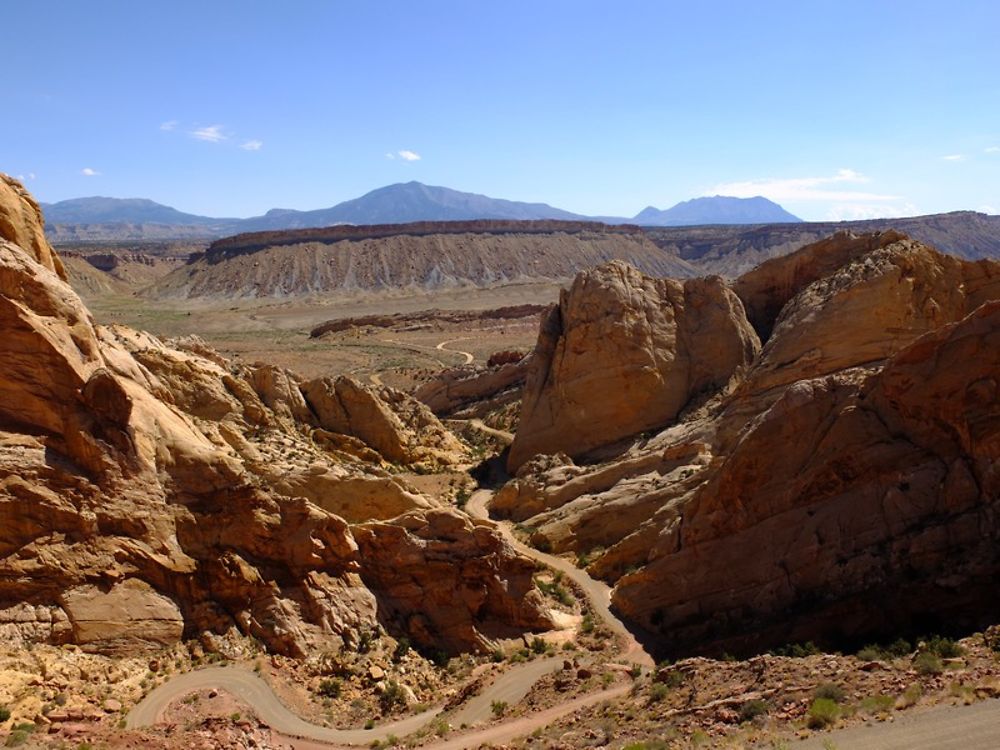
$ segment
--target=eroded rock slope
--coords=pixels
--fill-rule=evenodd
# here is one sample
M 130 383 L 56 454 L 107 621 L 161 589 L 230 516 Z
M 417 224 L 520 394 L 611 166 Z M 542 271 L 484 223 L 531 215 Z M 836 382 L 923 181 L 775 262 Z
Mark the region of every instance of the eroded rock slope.
M 484 647 L 491 632 L 540 628 L 550 624 L 532 583 L 532 565 L 509 547 L 489 524 L 477 523 L 406 486 L 389 472 L 390 463 L 431 466 L 463 461 L 465 449 L 420 402 L 387 388 L 373 389 L 346 379 L 300 382 L 292 373 L 270 366 L 233 366 L 196 339 L 168 342 L 121 326 L 99 327 L 67 282 L 59 260 L 44 240 L 39 208 L 13 179 L 0 181 L 0 429 L 0 633 L 11 642 L 70 642 L 103 652 L 172 643 L 180 638 L 235 629 L 260 639 L 272 650 L 290 654 L 351 643 L 379 622 L 421 644 L 452 650 Z
M 578 456 L 621 436 L 600 422 L 567 417 L 538 429 L 530 413 L 558 414 L 572 406 L 553 374 L 535 380 L 534 402 L 526 399 L 511 463 L 520 473 L 496 498 L 494 508 L 533 527 L 535 542 L 582 555 L 592 572 L 614 582 L 614 605 L 630 619 L 654 634 L 664 651 L 737 651 L 808 639 L 832 642 L 908 632 L 923 633 L 996 621 L 995 580 L 999 572 L 1000 426 L 1000 263 L 952 258 L 894 232 L 856 237 L 844 233 L 763 265 L 725 290 L 739 299 L 700 331 L 701 340 L 744 341 L 732 331 L 752 328 L 764 342 L 758 353 L 730 360 L 732 379 L 717 378 L 711 398 L 697 398 L 691 390 L 655 420 L 657 434 L 639 439 L 613 459 L 576 463 L 565 454 Z M 680 351 L 678 336 L 636 335 L 627 321 L 653 321 L 646 290 L 657 283 L 612 267 L 590 273 L 630 280 L 594 308 L 577 314 L 562 300 L 560 329 L 542 331 L 537 355 L 552 351 L 539 373 L 593 350 L 617 352 L 611 364 L 630 361 L 619 349 Z M 614 366 L 591 374 L 591 399 L 627 400 L 636 377 L 632 369 Z M 690 359 L 674 355 L 669 373 L 686 383 Z M 621 420 L 630 408 L 611 412 L 635 432 L 655 425 Z M 561 331 L 583 331 L 575 341 Z

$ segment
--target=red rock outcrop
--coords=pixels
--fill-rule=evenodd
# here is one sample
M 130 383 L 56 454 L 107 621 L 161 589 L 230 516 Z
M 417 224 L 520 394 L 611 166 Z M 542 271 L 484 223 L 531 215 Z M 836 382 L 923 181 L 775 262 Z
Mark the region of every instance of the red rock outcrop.
M 428 607 L 415 638 L 438 628 L 445 651 L 482 647 L 485 634 L 498 627 L 527 628 L 546 622 L 546 615 L 531 596 L 532 569 L 489 527 L 445 523 L 434 517 L 411 513 L 396 533 L 385 519 L 416 509 L 428 512 L 438 504 L 395 480 L 382 467 L 330 446 L 360 441 L 352 434 L 336 436 L 321 428 L 294 375 L 273 368 L 233 366 L 196 340 L 170 344 L 129 328 L 97 326 L 79 298 L 59 275 L 59 260 L 33 241 L 41 220 L 36 207 L 11 180 L 0 181 L 0 201 L 6 218 L 0 224 L 0 352 L 5 365 L 0 373 L 0 632 L 13 641 L 73 642 L 99 651 L 120 651 L 233 628 L 258 638 L 273 650 L 292 655 L 352 642 L 379 621 L 405 628 L 413 601 Z M 416 402 L 367 394 L 369 407 L 382 410 L 387 431 L 419 411 L 425 435 L 441 424 Z M 401 550 L 378 542 L 383 534 L 403 534 L 392 543 L 433 549 L 434 577 L 384 564 Z M 449 600 L 445 611 L 435 610 L 441 585 L 481 587 L 486 599 Z M 350 522 L 379 522 L 375 528 L 353 527 Z
M 618 260 L 580 274 L 543 322 L 524 392 L 518 432 L 510 450 L 509 466 L 513 472 L 534 455 L 563 452 L 575 457 L 648 429 L 665 426 L 696 397 L 723 387 L 740 368 L 749 365 L 761 346 L 744 313 L 742 303 L 719 277 L 680 281 L 647 277 Z
M 1000 263 L 960 261 L 896 234 L 868 237 L 839 236 L 768 264 L 734 284 L 766 342 L 758 356 L 724 390 L 604 463 L 577 466 L 568 460 L 534 460 L 496 497 L 495 508 L 535 528 L 534 541 L 590 557 L 590 571 L 616 583 L 612 602 L 624 615 L 659 638 L 664 651 L 746 651 L 794 641 L 840 642 L 981 625 L 1000 616 L 992 591 L 1000 566 L 995 503 L 1000 499 L 1000 412 L 996 397 L 1000 371 Z

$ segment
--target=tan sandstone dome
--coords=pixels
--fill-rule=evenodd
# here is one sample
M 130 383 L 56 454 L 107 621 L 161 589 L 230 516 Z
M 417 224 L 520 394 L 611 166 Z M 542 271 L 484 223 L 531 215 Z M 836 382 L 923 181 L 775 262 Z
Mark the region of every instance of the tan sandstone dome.
M 663 423 L 660 433 L 635 440 L 614 458 L 575 465 L 568 435 L 542 441 L 534 422 L 521 423 L 532 449 L 516 456 L 515 465 L 538 452 L 497 496 L 493 508 L 534 528 L 533 541 L 590 558 L 589 571 L 614 583 L 613 604 L 627 617 L 653 634 L 665 652 L 746 650 L 811 639 L 835 643 L 916 630 L 971 627 L 996 620 L 995 581 L 1000 569 L 995 543 L 1000 533 L 994 506 L 1000 494 L 1000 263 L 960 261 L 893 232 L 857 237 L 843 233 L 762 265 L 731 286 L 742 302 L 700 330 L 699 340 L 728 339 L 751 323 L 765 343 L 724 389 Z M 645 300 L 652 281 L 618 272 L 619 279 L 636 279 L 596 309 L 560 323 L 563 330 L 591 331 L 549 358 L 554 367 L 597 348 L 619 351 L 634 346 L 633 327 L 613 328 L 625 300 Z M 548 402 L 525 407 L 550 414 L 563 407 L 565 398 L 553 376 L 533 393 Z M 620 398 L 631 372 L 610 368 L 592 398 Z M 680 348 L 679 339 L 669 331 L 640 348 Z M 552 334 L 542 331 L 538 350 L 550 351 Z M 580 445 L 594 444 L 585 433 Z
M 719 277 L 680 281 L 647 277 L 619 260 L 581 273 L 544 320 L 524 392 L 519 428 L 510 452 L 509 466 L 514 471 L 535 454 L 564 452 L 575 457 L 628 436 L 668 423 L 697 395 L 723 387 L 737 370 L 750 362 L 761 346 L 743 311 L 740 300 Z
M 280 367 L 231 365 L 197 339 L 169 342 L 120 326 L 100 327 L 62 276 L 61 265 L 43 240 L 39 209 L 14 180 L 0 179 L 0 425 L 0 634 L 10 642 L 76 643 L 99 652 L 169 644 L 183 637 L 234 630 L 259 638 L 270 650 L 291 654 L 352 643 L 379 623 L 422 644 L 448 650 L 486 648 L 496 631 L 547 628 L 552 624 L 532 581 L 533 565 L 510 548 L 491 524 L 476 522 L 405 485 L 388 472 L 389 462 L 443 464 L 464 460 L 465 449 L 422 404 L 392 389 L 369 389 L 351 381 L 315 381 L 307 385 Z M 328 393 L 342 393 L 340 413 L 327 403 Z

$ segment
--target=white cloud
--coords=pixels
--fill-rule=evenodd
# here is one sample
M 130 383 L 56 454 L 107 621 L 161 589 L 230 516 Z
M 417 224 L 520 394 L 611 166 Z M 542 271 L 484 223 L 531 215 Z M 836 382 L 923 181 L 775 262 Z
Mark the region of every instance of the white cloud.
M 385 155 L 385 158 L 390 160 L 394 160 L 396 158 L 395 154 L 391 152 L 387 152 Z
M 421 160 L 421 156 L 417 153 L 413 151 L 404 149 L 397 152 L 398 157 L 409 162 Z
M 1000 146 L 992 146 L 985 149 L 984 152 L 987 153 L 991 154 L 1000 153 Z
M 981 205 L 977 210 L 982 213 L 994 215 L 1000 213 L 996 207 L 988 205 Z
M 948 161 L 956 162 L 960 161 L 964 161 L 966 157 L 962 154 L 953 154 L 947 155 L 942 157 L 943 160 Z
M 162 123 L 159 127 L 160 130 L 165 131 L 174 131 L 179 124 L 177 120 L 170 120 Z
M 263 142 L 259 140 L 253 139 L 254 140 L 249 140 L 240 145 L 241 149 L 249 151 L 259 151 L 263 146 Z
M 851 221 L 886 218 L 893 218 L 918 215 L 919 211 L 915 205 L 909 202 L 900 204 L 874 204 L 852 203 L 839 203 L 831 206 L 827 213 L 827 219 L 831 221 Z
M 202 127 L 190 132 L 190 135 L 196 139 L 208 142 L 217 143 L 224 141 L 229 137 L 222 132 L 223 125 L 213 125 L 211 126 Z
M 720 195 L 745 198 L 760 196 L 776 201 L 817 201 L 862 202 L 899 200 L 897 196 L 851 190 L 830 189 L 830 185 L 868 183 L 871 179 L 853 169 L 840 169 L 834 175 L 823 177 L 772 178 L 717 184 L 702 195 Z
M 36 173 L 32 172 L 29 172 L 28 174 L 28 178 L 32 180 L 35 180 L 36 178 Z
M 94 176 L 98 176 L 102 173 L 90 167 L 86 167 L 81 170 L 81 175 L 90 177 Z

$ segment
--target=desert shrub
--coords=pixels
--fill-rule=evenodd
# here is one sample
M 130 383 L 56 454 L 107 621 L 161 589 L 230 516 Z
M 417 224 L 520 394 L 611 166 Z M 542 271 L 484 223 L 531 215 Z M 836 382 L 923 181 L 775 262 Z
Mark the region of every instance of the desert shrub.
M 856 654 L 857 658 L 863 661 L 876 661 L 885 658 L 886 653 L 876 645 L 868 645 L 860 649 Z
M 661 671 L 658 673 L 656 678 L 658 682 L 664 683 L 668 688 L 676 688 L 681 686 L 685 681 L 685 677 L 684 673 L 675 669 L 673 670 L 665 671 Z
M 394 680 L 390 680 L 386 684 L 385 688 L 379 697 L 380 706 L 385 713 L 389 713 L 396 708 L 406 708 L 406 698 L 405 693 L 401 685 Z
M 964 648 L 954 640 L 949 638 L 938 636 L 934 636 L 927 639 L 925 643 L 924 649 L 942 658 L 956 658 L 962 656 L 965 652 Z
M 902 695 L 897 701 L 896 705 L 902 709 L 908 708 L 914 705 L 919 701 L 923 694 L 922 687 L 917 682 L 907 688 Z
M 374 719 L 369 718 L 365 723 L 364 725 L 364 729 L 369 730 L 373 729 L 375 727 L 375 723 Z
M 495 663 L 502 663 L 505 659 L 505 655 L 503 650 L 499 648 L 495 648 L 491 655 L 491 661 Z
M 411 644 L 408 638 L 404 636 L 399 639 L 393 653 L 392 658 L 393 662 L 398 662 L 402 660 L 411 649 Z
M 368 653 L 371 649 L 374 641 L 374 635 L 369 631 L 364 631 L 359 634 L 357 648 L 357 652 L 360 654 Z
M 913 659 L 913 665 L 918 674 L 925 675 L 933 675 L 940 674 L 943 670 L 943 666 L 940 658 L 936 653 L 929 651 L 922 651 Z
M 544 639 L 536 636 L 531 642 L 531 650 L 534 654 L 539 655 L 544 654 L 549 646 Z
M 841 686 L 834 683 L 824 683 L 816 687 L 814 694 L 814 698 L 825 698 L 833 701 L 838 704 L 842 703 L 845 697 L 845 691 Z
M 22 730 L 13 730 L 8 736 L 5 742 L 5 747 L 17 747 L 26 743 L 30 736 L 29 732 Z
M 494 716 L 498 718 L 503 716 L 506 711 L 508 704 L 504 701 L 498 701 L 496 700 L 491 702 L 491 710 Z
M 811 640 L 804 643 L 790 643 L 772 650 L 772 655 L 799 658 L 823 653 Z
M 5 722 L 11 717 L 11 713 L 8 707 L 0 704 L 0 722 Z
M 838 703 L 828 698 L 816 698 L 811 705 L 808 714 L 808 718 L 807 722 L 809 727 L 815 729 L 825 728 L 835 723 L 841 714 L 841 708 Z
M 895 704 L 895 698 L 889 695 L 881 694 L 878 695 L 865 697 L 860 704 L 861 710 L 867 713 L 884 713 L 890 711 Z
M 35 728 L 35 725 L 30 723 L 23 723 L 17 725 L 12 728 L 5 742 L 5 747 L 17 747 L 26 744 Z
M 665 750 L 669 747 L 666 741 L 660 740 L 646 740 L 648 741 L 635 742 L 624 746 L 623 750 Z
M 558 579 L 551 582 L 539 580 L 535 581 L 536 585 L 543 593 L 552 597 L 565 606 L 572 606 L 574 600 L 568 591 L 563 587 Z
M 593 616 L 589 613 L 583 616 L 580 627 L 580 632 L 584 634 L 588 634 L 593 632 L 595 628 L 595 624 Z
M 912 652 L 913 648 L 911 643 L 905 639 L 899 638 L 888 646 L 885 650 L 889 656 L 896 657 L 906 656 Z
M 341 680 L 334 678 L 325 678 L 320 683 L 317 692 L 323 697 L 335 699 L 340 697 L 342 690 L 342 684 Z
M 751 721 L 759 716 L 765 715 L 769 709 L 768 704 L 762 700 L 751 700 L 742 704 L 739 711 L 739 721 L 743 723 Z
M 669 694 L 669 687 L 663 683 L 655 683 L 651 686 L 649 698 L 650 702 L 660 702 Z

